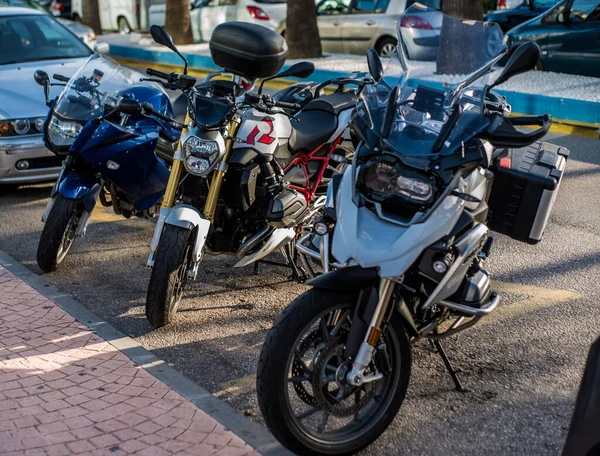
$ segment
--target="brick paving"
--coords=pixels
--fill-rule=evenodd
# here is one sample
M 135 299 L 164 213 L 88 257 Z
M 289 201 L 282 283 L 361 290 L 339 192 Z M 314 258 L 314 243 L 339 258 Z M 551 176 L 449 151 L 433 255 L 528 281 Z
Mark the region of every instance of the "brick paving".
M 118 456 L 128 454 L 144 455 L 261 456 L 253 448 L 200 409 L 159 380 L 47 298 L 0 266 L 0 454 L 4 456 L 56 456 L 81 454 Z

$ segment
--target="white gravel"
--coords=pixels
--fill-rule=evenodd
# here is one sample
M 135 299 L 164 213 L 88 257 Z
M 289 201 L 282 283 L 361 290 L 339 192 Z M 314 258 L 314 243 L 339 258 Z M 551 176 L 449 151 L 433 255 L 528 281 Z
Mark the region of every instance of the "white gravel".
M 533 71 L 515 77 L 498 87 L 502 90 L 561 98 L 574 99 L 596 102 L 600 102 L 600 78 L 548 72 Z M 319 59 L 312 59 L 317 69 L 343 72 L 362 71 L 367 71 L 366 55 L 329 54 Z M 150 50 L 165 51 L 164 47 L 156 44 L 148 34 L 133 33 L 129 35 L 112 34 L 104 35 L 97 40 L 116 45 L 139 47 Z M 450 75 L 435 75 L 435 62 L 424 62 L 419 65 L 419 77 L 425 79 L 446 83 L 454 83 L 462 80 L 462 76 Z M 182 52 L 188 54 L 210 55 L 208 43 L 200 43 L 178 47 Z M 288 60 L 290 64 L 297 60 Z

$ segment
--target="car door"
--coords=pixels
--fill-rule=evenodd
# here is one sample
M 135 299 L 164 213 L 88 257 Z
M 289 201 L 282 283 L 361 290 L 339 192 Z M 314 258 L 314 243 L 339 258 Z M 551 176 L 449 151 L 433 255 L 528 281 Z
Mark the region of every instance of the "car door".
M 324 0 L 317 5 L 317 22 L 323 50 L 325 52 L 339 53 L 343 52 L 342 33 L 342 25 L 347 17 L 348 10 L 351 0 Z
M 556 16 L 556 23 L 548 35 L 546 44 L 542 50 L 542 61 L 545 69 L 549 71 L 595 76 L 600 75 L 600 0 L 572 0 L 561 13 Z
M 363 54 L 367 51 L 374 36 L 379 35 L 381 26 L 382 19 L 390 0 L 352 0 L 349 10 L 349 14 L 344 19 L 342 26 L 343 52 L 353 54 Z

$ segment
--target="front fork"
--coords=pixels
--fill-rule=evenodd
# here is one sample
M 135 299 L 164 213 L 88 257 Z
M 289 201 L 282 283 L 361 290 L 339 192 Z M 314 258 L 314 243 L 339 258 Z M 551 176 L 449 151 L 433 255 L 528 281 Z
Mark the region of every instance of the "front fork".
M 350 385 L 359 386 L 363 384 L 379 380 L 384 376 L 378 372 L 371 375 L 365 376 L 363 371 L 371 362 L 374 350 L 381 336 L 381 325 L 389 307 L 395 286 L 395 282 L 389 279 L 382 279 L 380 281 L 378 302 L 371 318 L 367 332 L 356 356 L 352 364 L 352 368 L 346 376 L 346 380 Z
M 176 152 L 173 157 L 173 161 L 169 178 L 161 206 L 160 212 L 151 243 L 151 251 L 147 263 L 147 267 L 153 267 L 154 263 L 154 254 L 159 243 L 164 227 L 165 222 L 174 205 L 183 167 L 182 140 L 188 134 L 188 129 L 184 128 L 181 133 Z M 225 141 L 225 152 L 220 162 L 214 170 L 205 207 L 203 212 L 204 218 L 211 223 L 213 222 L 219 196 L 230 157 L 235 136 L 241 123 L 241 118 L 236 115 L 230 122 L 228 126 L 227 137 Z M 186 115 L 185 125 L 189 125 L 191 119 L 188 112 Z M 195 269 L 194 264 L 191 268 Z

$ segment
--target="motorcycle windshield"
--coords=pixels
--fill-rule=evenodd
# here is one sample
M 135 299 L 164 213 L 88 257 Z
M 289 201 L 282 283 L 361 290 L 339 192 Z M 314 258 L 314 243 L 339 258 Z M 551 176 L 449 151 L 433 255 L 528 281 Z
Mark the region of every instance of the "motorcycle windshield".
M 71 120 L 83 125 L 91 118 L 103 113 L 106 105 L 113 107 L 117 105 L 120 92 L 135 85 L 140 85 L 140 74 L 133 70 L 122 66 L 109 57 L 94 53 L 88 60 L 73 76 L 69 81 L 55 104 L 54 113 L 63 120 Z M 147 82 L 143 85 L 150 85 L 162 90 L 159 85 Z
M 489 123 L 482 113 L 485 95 L 484 87 L 488 82 L 492 66 L 506 53 L 506 45 L 500 28 L 497 24 L 457 19 L 421 5 L 414 5 L 398 17 L 396 25 L 399 38 L 399 44 L 386 66 L 382 77 L 378 83 L 367 87 L 362 92 L 357 109 L 358 114 L 372 131 L 384 141 L 385 146 L 404 156 L 424 156 L 449 154 L 484 128 Z

